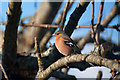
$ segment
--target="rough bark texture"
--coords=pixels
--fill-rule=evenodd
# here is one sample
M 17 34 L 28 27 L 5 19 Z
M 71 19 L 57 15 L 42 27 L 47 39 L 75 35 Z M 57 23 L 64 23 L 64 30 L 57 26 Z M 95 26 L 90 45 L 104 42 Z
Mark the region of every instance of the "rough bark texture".
M 4 67 L 9 78 L 14 76 L 9 75 L 11 74 L 8 73 L 13 70 L 11 69 L 15 67 L 13 66 L 17 63 L 14 63 L 17 61 L 13 61 L 17 58 L 16 50 L 17 52 L 17 42 L 16 44 L 17 38 L 17 31 L 20 18 L 21 12 L 21 2 L 9 2 L 9 6 L 7 12 L 7 23 L 5 33 L 4 41 L 4 45 L 2 57 L 2 61 L 3 67 Z
M 39 79 L 43 79 L 43 80 L 49 77 L 52 72 L 63 66 L 68 64 L 69 63 L 74 62 L 78 62 L 85 61 L 89 63 L 93 63 L 98 65 L 105 66 L 111 69 L 112 70 L 114 70 L 120 72 L 120 64 L 112 60 L 106 59 L 107 58 L 102 58 L 102 57 L 91 54 L 76 54 L 78 55 L 73 55 L 65 57 L 61 59 L 60 59 L 54 63 L 50 65 L 47 69 L 43 71 L 39 71 L 37 75 Z

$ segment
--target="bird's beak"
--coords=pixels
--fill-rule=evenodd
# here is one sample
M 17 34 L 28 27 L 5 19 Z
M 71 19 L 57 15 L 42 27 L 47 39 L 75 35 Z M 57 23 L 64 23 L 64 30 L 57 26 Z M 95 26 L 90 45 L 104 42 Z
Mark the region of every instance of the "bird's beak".
M 52 36 L 55 36 L 55 34 L 52 34 Z

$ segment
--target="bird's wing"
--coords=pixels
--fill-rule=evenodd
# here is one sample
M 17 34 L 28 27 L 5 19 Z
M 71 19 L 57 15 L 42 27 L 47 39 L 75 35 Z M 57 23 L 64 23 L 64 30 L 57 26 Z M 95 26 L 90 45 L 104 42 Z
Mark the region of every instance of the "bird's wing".
M 64 43 L 70 47 L 73 47 L 74 45 L 71 41 L 67 40 L 64 40 Z
M 70 38 L 67 36 L 60 36 L 64 39 L 64 43 L 68 46 L 70 47 L 75 51 L 73 52 L 81 53 L 81 51 L 76 44 L 77 43 L 73 43 L 75 42 Z
M 72 47 L 74 46 L 72 39 L 71 39 L 67 36 L 61 36 L 64 40 L 64 42 L 67 46 Z

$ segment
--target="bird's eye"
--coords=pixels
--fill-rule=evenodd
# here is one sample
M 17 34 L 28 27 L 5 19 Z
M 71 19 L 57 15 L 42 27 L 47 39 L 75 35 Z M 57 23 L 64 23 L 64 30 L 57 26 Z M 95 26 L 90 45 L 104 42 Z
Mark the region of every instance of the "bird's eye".
M 59 35 L 59 33 L 56 33 L 56 35 Z

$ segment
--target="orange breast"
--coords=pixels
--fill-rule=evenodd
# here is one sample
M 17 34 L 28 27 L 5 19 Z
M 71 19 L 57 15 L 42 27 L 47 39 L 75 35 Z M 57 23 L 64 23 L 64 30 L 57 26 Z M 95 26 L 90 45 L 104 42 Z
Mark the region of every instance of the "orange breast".
M 64 43 L 64 42 L 63 38 L 59 37 L 58 39 L 56 36 L 55 41 L 55 45 L 59 52 L 66 56 L 70 54 L 72 51 L 72 49 Z M 61 39 L 60 40 L 60 38 L 61 38 Z

